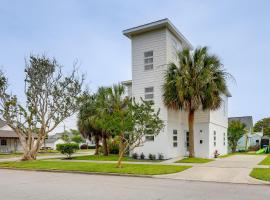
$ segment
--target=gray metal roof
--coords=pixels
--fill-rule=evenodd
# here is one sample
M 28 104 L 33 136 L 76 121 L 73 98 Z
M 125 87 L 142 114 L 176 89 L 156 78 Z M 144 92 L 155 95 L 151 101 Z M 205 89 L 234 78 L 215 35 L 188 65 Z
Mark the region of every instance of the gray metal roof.
M 9 130 L 0 130 L 0 138 L 18 138 L 18 134 L 17 136 L 16 132 Z
M 234 121 L 238 120 L 245 124 L 246 125 L 246 129 L 251 130 L 253 127 L 253 120 L 252 116 L 243 116 L 239 117 L 229 117 L 228 119 L 229 123 L 230 121 Z

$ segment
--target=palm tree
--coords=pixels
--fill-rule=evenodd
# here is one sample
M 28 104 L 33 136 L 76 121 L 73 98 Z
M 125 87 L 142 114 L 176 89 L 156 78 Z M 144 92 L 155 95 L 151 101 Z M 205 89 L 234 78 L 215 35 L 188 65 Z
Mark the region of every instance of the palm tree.
M 188 49 L 184 49 L 183 51 L 178 53 L 178 63 L 171 63 L 165 75 L 165 82 L 163 86 L 163 99 L 164 103 L 169 109 L 178 110 L 183 110 L 188 112 L 188 121 L 190 141 L 189 150 L 189 156 L 193 158 L 195 154 L 194 149 L 194 113 L 200 109 L 205 110 L 214 110 L 219 108 L 222 101 L 221 94 L 227 94 L 226 78 L 230 75 L 223 69 L 223 66 L 217 56 L 209 54 L 207 47 L 194 49 L 194 52 Z
M 85 138 L 90 139 L 94 138 L 96 147 L 95 148 L 95 155 L 98 155 L 99 151 L 99 142 L 101 138 L 101 132 L 97 127 L 95 124 L 96 112 L 97 114 L 96 105 L 96 99 L 95 95 L 85 95 L 79 110 L 78 119 L 77 125 L 80 132 L 84 137 Z
M 231 147 L 232 151 L 232 152 L 236 152 L 237 144 L 240 138 L 244 136 L 243 135 L 247 134 L 246 125 L 239 120 L 233 120 L 229 122 L 228 131 L 228 138 L 229 146 Z M 247 137 L 246 140 L 247 142 Z

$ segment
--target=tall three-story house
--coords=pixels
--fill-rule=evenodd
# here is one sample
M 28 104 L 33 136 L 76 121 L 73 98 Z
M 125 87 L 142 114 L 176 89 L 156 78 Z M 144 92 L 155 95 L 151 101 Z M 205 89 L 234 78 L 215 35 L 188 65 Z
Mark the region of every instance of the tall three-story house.
M 166 158 L 171 158 L 179 156 L 188 156 L 189 137 L 187 112 L 183 111 L 175 111 L 168 109 L 163 102 L 163 93 L 162 86 L 164 82 L 164 75 L 169 63 L 173 62 L 177 63 L 177 52 L 185 48 L 193 49 L 192 45 L 168 19 L 164 19 L 132 28 L 123 31 L 123 34 L 131 40 L 132 50 L 132 80 L 122 82 L 128 88 L 128 95 L 133 97 L 139 101 L 141 97 L 146 100 L 153 100 L 155 109 L 160 109 L 160 117 L 164 120 L 165 126 L 164 130 L 160 132 L 157 136 L 146 136 L 144 144 L 133 151 L 139 154 L 144 153 L 146 156 L 151 153 L 156 155 L 161 154 Z M 216 150 L 221 154 L 227 154 L 227 148 L 228 104 L 228 98 L 230 93 L 222 95 L 223 101 L 221 107 L 215 111 L 197 111 L 195 114 L 195 125 L 194 129 L 195 155 L 197 157 L 212 158 Z

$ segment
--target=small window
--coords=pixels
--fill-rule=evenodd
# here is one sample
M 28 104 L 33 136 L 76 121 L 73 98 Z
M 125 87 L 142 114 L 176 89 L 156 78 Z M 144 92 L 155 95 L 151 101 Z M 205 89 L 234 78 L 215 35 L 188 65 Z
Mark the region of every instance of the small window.
M 146 135 L 148 136 L 145 136 L 145 141 L 154 141 L 154 136 L 150 135 Z
M 173 147 L 177 147 L 178 145 L 178 143 L 177 142 L 173 142 Z
M 146 51 L 148 52 L 144 52 L 144 69 L 147 70 L 152 70 L 153 68 L 153 51 Z
M 201 129 L 200 131 L 201 135 L 203 132 Z
M 200 140 L 200 144 L 204 143 L 203 142 L 203 140 Z
M 173 140 L 176 141 L 177 141 L 177 136 L 173 136 Z
M 173 134 L 176 135 L 177 135 L 177 130 L 173 130 Z
M 7 144 L 7 140 L 5 139 L 1 139 L 1 146 L 6 146 Z
M 214 146 L 216 146 L 216 142 L 214 142 Z
M 145 96 L 145 100 L 153 100 L 154 96 L 154 88 L 152 87 L 148 87 L 144 89 Z

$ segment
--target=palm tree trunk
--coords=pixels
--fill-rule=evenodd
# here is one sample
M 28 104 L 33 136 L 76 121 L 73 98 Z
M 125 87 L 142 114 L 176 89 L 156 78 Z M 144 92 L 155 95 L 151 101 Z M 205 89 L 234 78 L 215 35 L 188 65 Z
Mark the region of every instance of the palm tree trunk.
M 194 145 L 194 116 L 195 112 L 194 110 L 190 110 L 189 113 L 188 117 L 189 133 L 189 157 L 193 157 L 195 156 Z
M 103 154 L 104 156 L 108 156 L 109 154 L 108 149 L 107 138 L 105 133 L 102 133 L 102 137 L 103 149 Z
M 96 135 L 95 138 L 95 155 L 98 155 L 99 153 L 99 136 Z

